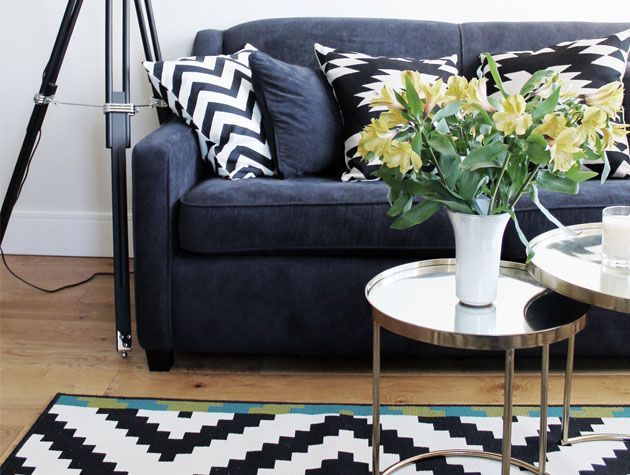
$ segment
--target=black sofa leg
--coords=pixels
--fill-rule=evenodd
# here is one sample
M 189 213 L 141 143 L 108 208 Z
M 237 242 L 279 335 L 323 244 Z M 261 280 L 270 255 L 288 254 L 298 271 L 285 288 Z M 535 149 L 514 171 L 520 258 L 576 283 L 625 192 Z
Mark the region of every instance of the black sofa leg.
M 150 371 L 157 371 L 168 372 L 171 368 L 173 364 L 174 359 L 174 355 L 172 351 L 161 351 L 145 350 L 146 355 L 148 364 Z

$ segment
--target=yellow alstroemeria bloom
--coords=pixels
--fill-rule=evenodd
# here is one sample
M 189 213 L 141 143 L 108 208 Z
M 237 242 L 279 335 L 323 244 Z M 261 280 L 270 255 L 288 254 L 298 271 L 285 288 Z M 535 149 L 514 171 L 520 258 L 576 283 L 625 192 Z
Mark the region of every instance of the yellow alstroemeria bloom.
M 514 94 L 503 99 L 502 104 L 503 110 L 493 114 L 493 118 L 497 129 L 501 131 L 506 135 L 514 133 L 518 135 L 523 135 L 532 124 L 532 119 L 531 115 L 525 112 L 526 103 L 522 95 Z
M 607 124 L 607 115 L 603 110 L 593 107 L 587 107 L 582 120 L 580 124 L 577 128 L 590 145 L 594 145 L 599 132 L 601 130 L 605 128 Z
M 562 131 L 554 141 L 550 149 L 551 160 L 554 166 L 554 171 L 559 171 L 566 172 L 574 165 L 575 161 L 574 155 L 582 150 L 578 147 L 585 141 L 583 136 L 576 128 L 567 128 Z
M 425 100 L 424 115 L 429 114 L 437 104 L 441 103 L 444 99 L 444 92 L 445 86 L 442 79 L 439 79 L 432 83 L 421 82 L 418 93 L 421 99 Z
M 478 105 L 488 112 L 494 112 L 497 110 L 488 102 L 487 91 L 487 78 L 482 78 L 480 79 L 474 78 L 469 81 L 465 98 L 469 105 Z M 474 110 L 474 108 L 469 107 L 465 107 L 465 113 Z
M 578 96 L 574 82 L 566 81 L 560 77 L 559 73 L 556 72 L 546 80 L 544 84 L 537 89 L 536 94 L 537 95 L 544 99 L 548 98 L 552 94 L 555 87 L 560 86 L 560 99 L 565 99 L 574 98 Z
M 421 84 L 424 80 L 422 76 L 418 71 L 409 70 L 405 70 L 401 72 L 401 80 L 404 87 L 406 84 L 406 79 L 408 78 L 413 86 L 417 92 L 420 88 Z
M 379 157 L 382 157 L 386 151 L 391 145 L 393 134 L 388 125 L 377 119 L 372 119 L 370 124 L 362 130 L 358 148 L 358 152 L 362 157 L 366 157 L 370 151 Z
M 623 102 L 624 88 L 622 82 L 611 82 L 601 87 L 591 94 L 585 96 L 585 100 L 586 104 L 592 107 L 595 107 L 605 112 L 608 117 L 612 118 L 616 116 L 620 110 Z
M 399 104 L 391 87 L 387 85 L 384 85 L 381 90 L 380 94 L 370 101 L 370 107 L 373 108 L 380 107 L 384 107 L 390 110 L 398 109 L 402 109 L 401 105 Z
M 383 159 L 383 163 L 390 168 L 399 168 L 402 174 L 413 168 L 416 172 L 420 169 L 422 165 L 421 157 L 413 150 L 410 143 L 393 140 L 390 147 L 385 152 Z
M 465 77 L 461 76 L 449 76 L 447 83 L 446 91 L 444 95 L 444 101 L 450 103 L 459 101 L 463 100 L 467 97 L 468 93 L 468 88 L 469 82 Z
M 610 126 L 601 130 L 602 134 L 602 143 L 604 150 L 608 150 L 612 148 L 616 142 L 619 142 L 625 135 L 630 133 L 630 125 L 617 123 L 611 123 Z
M 381 113 L 379 118 L 379 122 L 389 129 L 392 129 L 398 126 L 402 126 L 408 124 L 409 121 L 404 117 L 400 109 L 392 109 Z
M 567 120 L 564 114 L 560 113 L 551 113 L 545 115 L 541 124 L 534 129 L 532 133 L 537 134 L 544 135 L 552 139 L 556 139 L 559 134 L 565 129 L 567 128 L 566 124 Z

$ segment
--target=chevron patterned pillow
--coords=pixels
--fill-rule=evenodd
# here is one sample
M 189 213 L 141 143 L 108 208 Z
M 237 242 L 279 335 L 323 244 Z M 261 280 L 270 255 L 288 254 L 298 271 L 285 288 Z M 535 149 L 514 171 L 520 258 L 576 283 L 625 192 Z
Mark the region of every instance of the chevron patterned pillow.
M 370 111 L 369 104 L 370 100 L 379 94 L 384 85 L 388 85 L 397 91 L 403 87 L 400 72 L 406 70 L 418 70 L 432 81 L 441 78 L 445 80 L 450 76 L 458 74 L 457 62 L 458 58 L 456 54 L 438 59 L 423 60 L 404 58 L 373 57 L 366 54 L 354 52 L 343 52 L 315 43 L 315 53 L 321 68 L 332 87 L 343 117 L 345 158 L 347 170 L 342 176 L 342 181 L 375 179 L 370 174 L 379 168 L 380 161 L 376 160 L 367 164 L 363 162 L 357 150 L 361 131 L 370 123 L 372 118 L 378 118 L 381 112 L 379 108 Z
M 275 175 L 275 168 L 262 125 L 260 108 L 256 101 L 251 79 L 249 56 L 257 49 L 249 44 L 235 54 L 200 57 L 184 57 L 173 61 L 143 62 L 153 85 L 172 110 L 197 132 L 203 157 L 209 160 L 218 175 L 232 180 Z
M 591 93 L 601 86 L 614 81 L 623 81 L 630 48 L 630 29 L 605 38 L 589 39 L 565 42 L 535 51 L 517 51 L 493 54 L 507 94 L 517 93 L 535 71 L 547 69 L 557 71 L 568 89 L 581 95 Z M 606 152 L 611 167 L 609 177 L 614 178 L 630 178 L 630 156 L 627 135 Z M 490 97 L 498 98 L 502 96 L 492 78 L 485 60 L 485 56 L 481 55 L 482 74 L 488 79 Z M 584 163 L 588 168 L 599 173 L 604 169 L 601 161 Z M 624 117 L 620 117 L 620 122 L 624 123 Z

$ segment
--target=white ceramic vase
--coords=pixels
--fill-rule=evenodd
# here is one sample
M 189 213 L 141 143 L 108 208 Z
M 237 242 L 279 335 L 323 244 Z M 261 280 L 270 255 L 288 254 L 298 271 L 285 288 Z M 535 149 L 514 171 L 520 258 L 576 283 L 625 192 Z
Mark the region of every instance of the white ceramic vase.
M 509 218 L 509 214 L 489 215 L 476 215 L 459 213 L 448 210 L 448 215 L 454 230 L 456 250 L 456 295 L 460 302 L 466 305 L 478 307 L 490 305 L 496 300 L 500 266 L 500 258 L 503 234 Z

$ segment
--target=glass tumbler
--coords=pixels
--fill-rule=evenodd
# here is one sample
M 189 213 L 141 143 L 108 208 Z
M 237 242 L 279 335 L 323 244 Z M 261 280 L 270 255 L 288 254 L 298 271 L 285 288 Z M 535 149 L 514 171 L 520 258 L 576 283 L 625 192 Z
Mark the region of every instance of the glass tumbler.
M 612 206 L 604 209 L 602 219 L 602 264 L 612 267 L 617 267 L 630 268 L 630 206 Z

